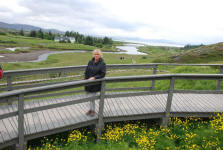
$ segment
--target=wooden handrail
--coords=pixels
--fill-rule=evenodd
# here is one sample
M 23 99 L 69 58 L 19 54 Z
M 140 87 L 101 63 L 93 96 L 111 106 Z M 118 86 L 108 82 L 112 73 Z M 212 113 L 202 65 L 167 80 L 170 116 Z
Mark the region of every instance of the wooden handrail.
M 46 68 L 34 69 L 16 70 L 6 71 L 4 72 L 4 76 L 17 75 L 37 74 L 45 72 L 58 72 L 80 70 L 84 70 L 86 67 L 86 65 L 83 65 L 79 66 L 72 66 L 60 67 Z M 168 66 L 214 66 L 218 67 L 223 66 L 223 64 L 184 64 L 166 63 L 152 63 L 150 64 L 120 64 L 110 65 L 106 65 L 107 69 L 111 69 L 116 68 L 114 69 L 131 68 L 137 68 L 137 69 L 141 67 L 142 68 L 152 68 L 152 67 L 161 65 Z
M 114 82 L 127 82 L 136 81 L 155 80 L 161 80 L 170 79 L 173 77 L 176 79 L 188 79 L 207 80 L 218 80 L 223 79 L 223 75 L 221 74 L 163 74 L 161 75 L 153 75 L 135 76 L 131 76 L 111 77 L 107 77 L 102 79 L 92 80 L 85 80 L 68 82 L 64 83 L 60 83 L 51 85 L 44 86 L 31 88 L 26 89 L 22 89 L 0 93 L 0 98 L 15 96 L 21 94 L 28 94 L 37 92 L 46 91 L 57 89 L 63 89 L 73 87 L 78 87 L 93 84 L 100 83 L 101 81 L 105 81 L 109 83 Z

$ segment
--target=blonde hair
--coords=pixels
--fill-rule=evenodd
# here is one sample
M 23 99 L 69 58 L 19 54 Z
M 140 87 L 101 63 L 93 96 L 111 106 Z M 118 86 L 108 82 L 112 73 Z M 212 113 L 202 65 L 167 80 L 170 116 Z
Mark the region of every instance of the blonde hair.
M 102 59 L 103 55 L 100 49 L 96 49 L 93 51 L 93 55 L 95 53 L 99 53 L 100 56 Z

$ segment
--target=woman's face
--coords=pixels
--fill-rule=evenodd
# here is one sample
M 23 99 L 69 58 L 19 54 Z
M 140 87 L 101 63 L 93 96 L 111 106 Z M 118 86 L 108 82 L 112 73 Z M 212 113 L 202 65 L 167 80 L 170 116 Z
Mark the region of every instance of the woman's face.
M 100 53 L 96 52 L 95 53 L 94 51 L 93 56 L 95 58 L 95 62 L 96 61 L 100 60 L 98 59 L 101 58 Z

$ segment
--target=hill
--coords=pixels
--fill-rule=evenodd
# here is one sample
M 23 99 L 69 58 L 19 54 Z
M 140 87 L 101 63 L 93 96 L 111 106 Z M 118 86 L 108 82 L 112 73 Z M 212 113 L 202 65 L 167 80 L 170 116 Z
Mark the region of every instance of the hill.
M 180 53 L 173 56 L 171 56 L 169 60 L 172 62 L 185 63 L 206 63 L 210 62 L 223 61 L 223 42 L 219 42 L 221 43 L 212 44 L 212 45 L 203 46 L 196 48 L 188 50 L 181 51 Z
M 42 31 L 47 32 L 51 31 L 53 33 L 58 33 L 62 34 L 65 32 L 55 29 L 46 29 L 30 25 L 24 24 L 10 24 L 2 22 L 0 22 L 0 28 L 5 29 L 15 30 L 19 30 L 23 29 L 24 31 L 39 30 L 41 29 Z

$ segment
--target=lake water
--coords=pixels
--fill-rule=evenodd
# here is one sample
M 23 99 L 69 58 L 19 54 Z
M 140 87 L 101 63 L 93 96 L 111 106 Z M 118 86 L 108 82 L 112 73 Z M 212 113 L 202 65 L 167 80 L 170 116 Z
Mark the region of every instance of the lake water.
M 117 46 L 118 49 L 125 51 L 126 52 L 118 52 L 121 53 L 125 54 L 140 55 L 148 55 L 145 53 L 139 52 L 137 47 L 142 46 L 144 45 L 138 44 L 127 44 L 123 46 Z

